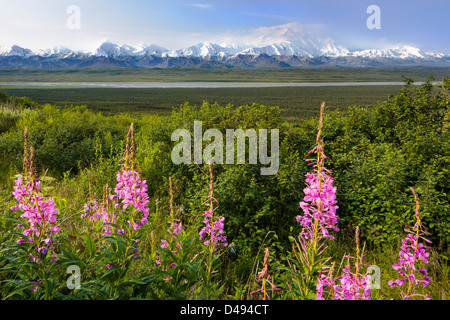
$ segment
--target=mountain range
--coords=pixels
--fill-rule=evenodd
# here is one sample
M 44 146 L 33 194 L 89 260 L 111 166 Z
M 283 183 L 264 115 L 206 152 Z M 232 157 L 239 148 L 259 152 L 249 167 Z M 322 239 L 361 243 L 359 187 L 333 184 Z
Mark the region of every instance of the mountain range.
M 15 68 L 63 69 L 72 68 L 120 68 L 124 67 L 135 68 L 160 68 L 183 67 L 218 68 L 281 68 L 326 66 L 369 67 L 379 67 L 401 65 L 450 65 L 450 55 L 440 53 L 426 52 L 416 47 L 404 45 L 386 49 L 349 50 L 343 46 L 337 45 L 330 39 L 322 39 L 299 32 L 290 26 L 257 34 L 249 41 L 243 44 L 220 44 L 209 42 L 202 42 L 185 48 L 170 50 L 154 44 L 133 46 L 125 44 L 119 45 L 108 41 L 103 43 L 93 52 L 76 51 L 60 46 L 35 51 L 15 45 L 8 47 L 0 46 L 0 69 Z

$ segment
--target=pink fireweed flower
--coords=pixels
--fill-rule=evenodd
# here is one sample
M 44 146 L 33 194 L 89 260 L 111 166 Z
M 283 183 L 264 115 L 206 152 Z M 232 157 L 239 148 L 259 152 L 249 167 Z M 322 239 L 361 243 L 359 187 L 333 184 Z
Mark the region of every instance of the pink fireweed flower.
M 118 199 L 115 205 L 116 208 L 121 208 L 124 213 L 129 206 L 132 208 L 134 214 L 138 219 L 131 224 L 131 221 L 127 221 L 133 229 L 136 230 L 140 228 L 147 223 L 149 210 L 146 206 L 149 202 L 148 198 L 146 180 L 140 178 L 139 171 L 127 170 L 124 166 L 121 171 L 117 173 L 117 184 L 115 190 L 116 195 L 111 196 L 112 200 Z
M 203 243 L 206 245 L 212 245 L 216 250 L 216 246 L 219 245 L 227 246 L 226 240 L 226 236 L 223 236 L 224 231 L 223 230 L 225 217 L 218 217 L 217 220 L 213 221 L 214 218 L 210 212 L 211 211 L 205 211 L 203 223 L 206 225 L 202 229 L 199 234 L 201 240 L 206 239 Z
M 95 194 L 91 196 L 91 189 L 89 192 L 89 196 L 86 203 L 84 205 L 84 211 L 80 218 L 86 218 L 92 223 L 90 227 L 94 228 L 97 223 L 103 223 L 101 231 L 101 236 L 110 236 L 112 233 L 114 227 L 106 223 L 115 223 L 116 217 L 113 211 L 109 209 L 108 184 L 106 184 L 103 189 L 103 197 L 102 201 L 98 204 Z M 90 180 L 89 183 L 90 186 Z
M 356 238 L 356 250 L 357 254 L 356 258 L 348 256 L 346 257 L 350 259 L 355 259 L 354 268 L 348 264 L 344 267 L 342 275 L 335 279 L 333 278 L 334 262 L 327 272 L 325 271 L 321 271 L 316 286 L 317 293 L 316 300 L 324 300 L 324 294 L 326 291 L 333 300 L 371 300 L 370 293 L 371 293 L 370 286 L 371 275 L 367 273 L 363 275 L 359 273 L 360 266 L 364 265 L 362 260 L 364 256 L 360 256 L 359 245 L 359 229 L 357 226 L 355 240 Z M 351 272 L 353 268 L 356 272 Z M 328 291 L 323 290 L 328 287 Z
M 97 210 L 95 215 L 95 219 L 102 222 L 103 224 L 102 231 L 102 235 L 105 236 L 109 236 L 112 234 L 114 227 L 111 225 L 106 224 L 108 223 L 115 223 L 116 219 L 116 217 L 112 211 L 111 213 L 108 209 L 108 204 L 106 203 L 101 203 L 100 207 Z
M 343 270 L 343 273 L 338 279 L 340 283 L 335 285 L 334 289 L 335 293 L 335 299 L 342 300 L 371 300 L 370 293 L 371 293 L 370 286 L 370 274 L 366 274 L 361 276 L 359 274 L 351 272 L 351 267 L 347 265 Z
M 334 236 L 329 233 L 329 230 L 339 231 L 337 224 L 337 218 L 336 211 L 339 207 L 337 206 L 336 193 L 337 188 L 333 184 L 335 179 L 328 175 L 331 171 L 325 167 L 324 162 L 328 157 L 324 153 L 322 136 L 323 118 L 323 114 L 325 103 L 322 103 L 320 113 L 318 132 L 316 142 L 316 146 L 308 153 L 317 153 L 317 159 L 306 159 L 312 163 L 308 164 L 313 166 L 313 172 L 307 173 L 305 181 L 307 187 L 303 190 L 305 195 L 304 200 L 300 202 L 300 206 L 304 214 L 303 216 L 298 215 L 296 219 L 305 229 L 301 232 L 306 238 L 317 237 L 320 229 L 320 236 L 325 238 L 334 239 Z M 312 224 L 313 228 L 305 228 L 311 226 Z
M 40 181 L 36 176 L 34 165 L 34 149 L 31 147 L 28 155 L 28 131 L 26 127 L 24 136 L 25 138 L 24 164 L 23 173 L 19 174 L 15 182 L 14 190 L 13 194 L 17 205 L 11 208 L 11 210 L 20 210 L 22 213 L 20 217 L 26 221 L 18 225 L 17 227 L 25 230 L 21 233 L 28 239 L 21 239 L 16 242 L 19 244 L 26 242 L 32 243 L 37 252 L 43 256 L 46 255 L 49 250 L 53 248 L 51 237 L 60 231 L 60 227 L 56 224 L 58 210 L 54 201 L 47 195 L 43 195 L 40 190 Z M 40 262 L 40 255 L 36 258 L 31 255 L 33 261 Z
M 268 273 L 269 261 L 269 249 L 267 248 L 266 247 L 265 252 L 262 271 L 258 272 L 258 278 L 262 280 L 262 284 L 261 288 L 257 290 L 250 293 L 252 295 L 257 294 L 255 293 L 262 292 L 263 294 L 263 300 L 266 300 L 266 296 L 269 300 L 271 300 L 269 294 L 266 292 L 271 291 L 280 291 L 281 289 L 277 287 L 271 282 L 269 281 L 270 277 Z M 266 282 L 270 284 L 271 285 L 271 289 L 267 289 L 266 286 Z
M 168 242 L 167 241 L 167 240 L 162 239 L 161 241 L 162 243 L 161 248 L 168 248 L 169 246 Z
M 334 293 L 334 288 L 336 287 L 335 280 L 333 277 L 334 265 L 334 261 L 331 266 L 331 267 L 324 269 L 328 269 L 328 271 L 322 270 L 324 271 L 319 271 L 320 274 L 317 280 L 318 280 L 317 284 L 316 285 L 316 300 L 324 300 L 324 294 L 327 293 L 330 295 L 333 300 L 337 297 Z M 329 291 L 324 290 L 328 287 Z
M 388 281 L 388 285 L 393 288 L 399 288 L 403 299 L 408 300 L 412 297 L 416 296 L 420 296 L 428 300 L 432 298 L 425 295 L 415 293 L 415 288 L 419 283 L 424 287 L 428 286 L 432 278 L 426 275 L 427 270 L 426 268 L 417 266 L 418 263 L 428 264 L 428 258 L 430 254 L 425 250 L 430 248 L 419 242 L 420 238 L 429 243 L 431 242 L 422 236 L 430 234 L 426 233 L 420 219 L 419 211 L 420 205 L 418 196 L 414 188 L 410 186 L 410 188 L 414 195 L 416 204 L 416 212 L 415 210 L 416 222 L 413 228 L 409 227 L 405 230 L 408 234 L 405 239 L 402 240 L 402 245 L 399 254 L 399 263 L 396 263 L 392 266 L 403 278 Z M 407 285 L 406 292 L 402 290 L 402 287 Z
M 136 230 L 140 228 L 148 222 L 149 208 L 146 207 L 149 202 L 148 197 L 146 180 L 141 178 L 139 172 L 135 170 L 136 165 L 134 162 L 135 153 L 133 124 L 132 122 L 127 136 L 126 149 L 124 157 L 121 164 L 121 169 L 117 174 L 116 178 L 117 182 L 115 189 L 115 195 L 111 195 L 111 199 L 115 201 L 115 208 L 120 208 L 122 213 L 122 214 L 129 213 L 125 219 L 129 218 L 126 222 L 129 228 Z
M 205 225 L 199 233 L 200 237 L 200 240 L 204 240 L 204 245 L 209 246 L 215 250 L 217 250 L 217 245 L 221 245 L 225 247 L 228 245 L 226 236 L 224 236 L 224 224 L 225 218 L 221 216 L 217 217 L 214 216 L 214 203 L 219 203 L 213 196 L 213 176 L 212 167 L 213 166 L 209 165 L 210 175 L 210 188 L 209 199 L 203 203 L 210 208 L 203 213 L 204 220 L 202 221 Z
M 304 201 L 300 202 L 300 206 L 304 212 L 303 216 L 297 216 L 296 220 L 304 227 L 310 226 L 312 221 L 317 221 L 323 236 L 327 238 L 334 239 L 334 236 L 330 235 L 328 230 L 330 229 L 338 231 L 336 210 L 338 209 L 336 198 L 336 187 L 333 186 L 334 179 L 322 172 L 320 178 L 313 173 L 308 173 L 306 181 L 307 186 L 304 190 L 305 196 Z M 309 233 L 304 234 L 308 238 L 312 235 Z
M 166 231 L 170 234 L 174 234 L 174 239 L 176 239 L 176 235 L 177 235 L 181 232 L 182 228 L 182 222 L 178 220 L 174 220 L 171 225 L 169 229 Z

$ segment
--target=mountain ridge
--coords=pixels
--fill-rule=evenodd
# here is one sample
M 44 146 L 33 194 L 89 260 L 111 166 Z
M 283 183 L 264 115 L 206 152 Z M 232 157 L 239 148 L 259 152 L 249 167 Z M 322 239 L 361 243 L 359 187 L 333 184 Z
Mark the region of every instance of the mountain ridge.
M 273 39 L 261 36 L 252 43 L 244 45 L 222 45 L 211 42 L 202 42 L 180 49 L 170 50 L 155 44 L 145 44 L 134 46 L 126 44 L 119 45 L 109 41 L 104 42 L 93 52 L 76 51 L 60 46 L 35 51 L 15 45 L 10 47 L 0 46 L 0 68 L 42 68 L 46 69 L 57 68 L 78 68 L 95 67 L 106 68 L 117 67 L 146 68 L 159 67 L 163 68 L 178 67 L 225 68 L 254 68 L 273 67 L 277 68 L 325 66 L 377 67 L 397 65 L 420 65 L 441 64 L 448 65 L 450 61 L 450 56 L 442 53 L 425 52 L 419 48 L 406 45 L 385 49 L 370 49 L 351 51 L 344 47 L 335 45 L 331 39 L 313 39 L 306 37 L 293 37 L 290 29 L 283 33 L 291 37 L 280 37 L 277 42 L 270 43 Z

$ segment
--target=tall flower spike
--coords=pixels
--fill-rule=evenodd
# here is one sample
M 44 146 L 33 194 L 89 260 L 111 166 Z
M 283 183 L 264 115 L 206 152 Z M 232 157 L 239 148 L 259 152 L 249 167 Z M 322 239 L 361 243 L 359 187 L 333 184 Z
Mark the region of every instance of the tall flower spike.
M 258 273 L 258 278 L 263 280 L 262 281 L 262 287 L 259 289 L 250 293 L 251 295 L 255 294 L 259 292 L 262 292 L 263 296 L 263 300 L 266 300 L 266 296 L 271 301 L 268 291 L 280 291 L 281 289 L 276 287 L 269 279 L 270 279 L 270 275 L 268 274 L 269 260 L 269 249 L 265 247 L 265 254 L 263 262 L 263 266 L 262 270 Z M 271 289 L 267 289 L 267 287 L 266 282 L 271 285 Z
M 421 222 L 419 213 L 420 205 L 419 198 L 416 191 L 412 186 L 410 188 L 414 195 L 416 205 L 415 210 L 416 223 L 413 228 L 409 227 L 404 230 L 408 233 L 406 238 L 402 240 L 402 245 L 399 254 L 399 263 L 395 263 L 392 267 L 403 277 L 399 279 L 389 281 L 388 285 L 393 288 L 399 288 L 401 295 L 404 300 L 409 300 L 415 296 L 419 296 L 428 300 L 432 298 L 426 295 L 415 293 L 416 286 L 420 283 L 424 287 L 428 286 L 431 280 L 431 276 L 427 276 L 427 269 L 422 266 L 421 268 L 416 264 L 428 264 L 429 253 L 425 250 L 431 248 L 418 241 L 422 238 L 425 242 L 430 243 L 423 235 L 431 235 L 426 232 Z M 402 286 L 407 284 L 406 293 L 402 288 Z
M 15 210 L 19 209 L 23 214 L 19 218 L 26 219 L 24 223 L 16 227 L 25 229 L 22 233 L 24 237 L 16 242 L 20 244 L 26 242 L 31 243 L 37 252 L 36 256 L 31 255 L 30 259 L 39 263 L 42 257 L 46 255 L 48 251 L 53 248 L 52 240 L 52 236 L 60 231 L 60 227 L 56 223 L 56 216 L 58 212 L 54 200 L 43 195 L 40 191 L 40 180 L 36 177 L 36 173 L 34 165 L 34 148 L 30 147 L 28 152 L 28 129 L 25 127 L 24 138 L 24 174 L 19 174 L 15 182 L 14 190 L 13 194 L 18 205 L 10 209 Z M 53 257 L 52 262 L 57 261 Z
M 25 127 L 24 132 L 24 148 L 23 167 L 23 175 L 27 175 L 28 171 L 29 164 L 28 157 L 28 127 Z
M 149 208 L 145 206 L 149 203 L 148 197 L 146 180 L 140 178 L 140 172 L 136 171 L 136 165 L 134 162 L 135 155 L 134 132 L 134 126 L 132 122 L 127 135 L 126 146 L 124 157 L 122 160 L 121 169 L 117 174 L 117 184 L 115 190 L 115 194 L 110 197 L 115 201 L 115 208 L 121 208 L 122 214 L 127 213 L 125 219 L 127 219 L 128 228 L 131 228 L 135 230 L 140 228 L 148 222 Z M 119 232 L 124 233 L 125 229 L 120 229 Z
M 343 274 L 335 279 L 333 280 L 334 262 L 328 272 L 322 271 L 318 279 L 318 282 L 316 286 L 317 293 L 316 300 L 324 300 L 324 288 L 328 287 L 329 289 L 328 293 L 333 300 L 370 300 L 370 274 L 367 273 L 363 275 L 360 274 L 360 266 L 364 265 L 362 261 L 363 256 L 360 255 L 359 239 L 359 227 L 357 227 L 355 232 L 356 254 L 356 258 L 347 256 L 348 259 L 355 259 L 354 268 L 349 264 L 346 265 L 343 270 Z M 351 272 L 353 268 L 356 272 Z
M 104 224 L 107 223 L 115 223 L 116 221 L 116 217 L 113 210 L 110 209 L 110 205 L 108 195 L 109 189 L 108 184 L 105 184 L 104 188 L 103 189 L 103 200 L 98 211 L 97 215 L 99 220 L 101 219 L 102 220 Z M 104 225 L 102 231 L 103 231 L 103 235 L 111 235 L 114 228 L 112 225 L 108 225 Z
M 98 220 L 97 219 L 97 215 L 98 205 L 95 193 L 92 190 L 91 179 L 91 175 L 89 170 L 88 173 L 88 184 L 89 192 L 86 198 L 86 202 L 84 205 L 84 211 L 82 215 L 81 214 L 81 218 L 85 218 L 88 217 L 90 222 Z
M 199 234 L 200 236 L 200 240 L 204 240 L 205 237 L 207 239 L 203 242 L 207 246 L 211 246 L 215 250 L 217 249 L 217 245 L 227 246 L 226 237 L 227 236 L 223 236 L 223 232 L 225 218 L 221 216 L 217 217 L 217 220 L 214 214 L 214 204 L 219 202 L 214 198 L 213 181 L 213 177 L 214 178 L 211 164 L 209 164 L 210 180 L 210 186 L 209 199 L 203 203 L 204 205 L 209 206 L 209 209 L 203 214 L 205 227 L 203 227 Z
M 364 265 L 362 260 L 364 256 L 361 256 L 360 251 L 359 231 L 359 227 L 356 227 L 355 237 L 356 249 L 356 258 L 348 257 L 350 259 L 355 259 L 354 267 L 355 271 L 353 274 L 351 271 L 352 267 L 348 265 L 343 269 L 344 273 L 338 279 L 341 283 L 335 287 L 336 295 L 339 299 L 344 300 L 371 300 L 370 293 L 371 293 L 370 286 L 370 274 L 367 273 L 363 275 L 360 274 L 360 266 Z
M 172 249 L 173 244 L 172 240 L 177 242 L 175 244 L 178 249 L 180 249 L 182 242 L 177 239 L 178 235 L 182 230 L 182 223 L 180 220 L 176 219 L 173 204 L 173 192 L 172 179 L 173 178 L 169 177 L 169 188 L 170 200 L 169 204 L 170 222 L 169 220 L 170 226 L 167 231 L 170 235 L 169 242 L 163 238 L 161 241 L 162 245 L 159 246 L 163 249 L 165 248 Z M 161 265 L 161 257 L 156 255 L 156 263 Z M 178 252 L 175 250 L 171 252 L 176 256 Z M 170 267 L 176 266 L 176 264 L 171 262 Z M 163 269 L 164 272 L 164 266 Z
M 173 201 L 173 192 L 172 177 L 169 177 L 170 202 L 169 204 L 170 206 L 170 216 L 171 218 L 169 230 L 167 230 L 171 235 L 172 233 L 175 240 L 177 235 L 181 232 L 182 226 L 182 222 L 178 219 L 176 219 L 174 210 Z M 177 246 L 180 246 L 180 243 L 177 243 Z
M 304 228 L 301 234 L 308 238 L 313 237 L 315 242 L 320 237 L 334 239 L 334 236 L 329 233 L 329 230 L 339 231 L 337 224 L 337 218 L 336 211 L 338 208 L 336 198 L 336 188 L 332 185 L 335 179 L 328 175 L 331 171 L 325 167 L 324 162 L 328 158 L 324 152 L 322 133 L 325 102 L 321 103 L 318 131 L 316 142 L 316 146 L 308 153 L 313 153 L 317 154 L 316 159 L 307 159 L 313 167 L 313 172 L 307 173 L 305 182 L 307 186 L 304 190 L 305 196 L 303 201 L 299 203 L 304 213 L 303 217 L 299 215 L 295 218 Z

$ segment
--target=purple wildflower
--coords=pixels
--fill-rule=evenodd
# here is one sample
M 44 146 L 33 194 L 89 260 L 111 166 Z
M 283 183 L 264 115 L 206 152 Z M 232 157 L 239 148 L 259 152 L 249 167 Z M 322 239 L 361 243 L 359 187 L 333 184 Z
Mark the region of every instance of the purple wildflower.
M 388 285 L 393 288 L 399 288 L 403 299 L 408 300 L 414 296 L 421 296 L 428 300 L 432 298 L 425 295 L 415 293 L 415 288 L 419 283 L 424 287 L 428 286 L 432 278 L 426 275 L 427 269 L 424 267 L 420 268 L 415 264 L 420 263 L 428 264 L 429 253 L 425 250 L 430 248 L 419 242 L 420 237 L 426 242 L 430 243 L 431 242 L 422 236 L 430 234 L 426 233 L 420 219 L 419 211 L 420 205 L 418 196 L 414 188 L 410 186 L 410 188 L 414 195 L 416 204 L 415 217 L 416 215 L 416 222 L 412 229 L 404 229 L 408 234 L 406 238 L 402 240 L 402 245 L 399 254 L 399 263 L 396 263 L 392 266 L 403 278 L 388 281 Z M 408 286 L 405 292 L 400 288 L 408 283 Z
M 217 245 L 227 246 L 227 242 L 226 236 L 223 235 L 224 231 L 223 232 L 225 218 L 221 216 L 217 217 L 214 217 L 214 204 L 219 202 L 214 198 L 213 193 L 213 176 L 212 167 L 210 163 L 209 167 L 210 175 L 210 185 L 209 202 L 205 200 L 204 205 L 209 206 L 209 210 L 206 210 L 203 215 L 204 219 L 203 222 L 205 225 L 200 232 L 200 240 L 204 240 L 204 245 L 209 246 L 215 250 L 217 249 Z
M 306 238 L 317 237 L 320 229 L 321 234 L 320 236 L 325 238 L 334 239 L 334 236 L 329 233 L 329 230 L 339 231 L 337 224 L 337 218 L 336 211 L 338 208 L 336 198 L 336 187 L 332 186 L 335 179 L 328 175 L 331 171 L 325 167 L 324 162 L 328 157 L 324 153 L 322 136 L 323 118 L 323 114 L 325 103 L 322 103 L 321 107 L 318 131 L 316 142 L 316 146 L 308 153 L 317 153 L 317 159 L 307 159 L 307 161 L 316 161 L 309 163 L 314 167 L 313 172 L 307 173 L 305 182 L 307 186 L 304 190 L 305 196 L 304 201 L 300 202 L 300 206 L 304 212 L 303 216 L 297 216 L 296 219 L 305 229 L 301 232 Z
M 114 227 L 110 225 L 106 225 L 106 223 L 115 223 L 116 217 L 113 210 L 109 210 L 108 184 L 106 184 L 103 189 L 103 198 L 99 205 L 95 196 L 95 194 L 91 196 L 91 187 L 89 193 L 88 202 L 85 203 L 84 208 L 85 208 L 84 212 L 81 216 L 82 218 L 86 218 L 92 223 L 91 228 L 94 228 L 96 223 L 103 223 L 101 236 L 107 236 L 111 235 Z M 90 187 L 90 180 L 89 185 Z
M 333 300 L 370 300 L 371 298 L 370 282 L 371 276 L 367 273 L 362 276 L 359 272 L 360 266 L 364 265 L 361 259 L 365 256 L 360 256 L 359 245 L 359 228 L 357 226 L 355 240 L 356 238 L 356 250 L 357 254 L 354 267 L 346 265 L 343 270 L 343 274 L 335 279 L 333 278 L 334 262 L 327 273 L 321 272 L 316 285 L 317 295 L 315 300 L 324 300 L 325 287 L 329 289 L 328 293 Z M 346 257 L 350 259 L 354 257 Z M 355 272 L 351 271 L 355 268 Z
M 53 248 L 52 241 L 52 236 L 60 231 L 60 227 L 56 224 L 57 220 L 56 218 L 58 211 L 54 200 L 41 193 L 40 185 L 40 181 L 36 176 L 34 165 L 34 148 L 31 147 L 28 152 L 28 129 L 25 128 L 24 138 L 25 138 L 24 150 L 23 173 L 19 175 L 15 182 L 13 196 L 18 204 L 10 209 L 15 210 L 19 209 L 22 213 L 20 218 L 27 220 L 17 227 L 25 230 L 21 233 L 28 239 L 21 239 L 16 242 L 21 244 L 27 241 L 33 244 L 36 251 L 40 254 L 36 258 L 32 256 L 34 261 L 39 262 L 41 256 L 45 256 L 49 250 Z M 54 262 L 55 258 L 51 260 Z
M 262 281 L 262 287 L 259 289 L 250 293 L 252 295 L 262 291 L 263 295 L 263 300 L 266 300 L 266 296 L 271 301 L 270 297 L 267 292 L 270 291 L 280 291 L 281 289 L 277 287 L 271 282 L 269 281 L 270 277 L 268 273 L 269 259 L 269 249 L 267 248 L 266 247 L 265 252 L 262 271 L 258 272 L 258 278 L 263 280 Z M 271 289 L 267 289 L 266 286 L 266 282 L 270 284 L 271 285 Z
M 131 210 L 131 216 L 126 216 L 129 220 L 127 221 L 128 227 L 134 230 L 139 229 L 148 222 L 149 208 L 145 207 L 149 202 L 148 197 L 146 179 L 141 179 L 140 174 L 135 168 L 134 157 L 135 157 L 134 134 L 133 124 L 132 122 L 127 136 L 126 149 L 123 161 L 121 165 L 121 169 L 117 174 L 117 183 L 115 189 L 115 195 L 111 195 L 111 199 L 115 201 L 115 208 L 120 208 L 124 214 L 130 206 Z

